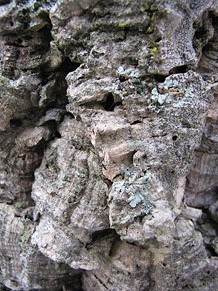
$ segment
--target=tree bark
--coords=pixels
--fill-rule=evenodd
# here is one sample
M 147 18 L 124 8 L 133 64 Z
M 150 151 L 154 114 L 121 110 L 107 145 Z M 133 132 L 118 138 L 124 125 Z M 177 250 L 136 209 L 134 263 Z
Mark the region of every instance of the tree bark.
M 105 0 L 12 0 L 0 1 L 0 223 L 0 269 L 2 290 L 44 290 L 127 291 L 218 290 L 218 240 L 217 236 L 218 208 L 218 88 L 217 66 L 218 52 L 218 4 L 216 0 L 141 0 L 137 1 Z

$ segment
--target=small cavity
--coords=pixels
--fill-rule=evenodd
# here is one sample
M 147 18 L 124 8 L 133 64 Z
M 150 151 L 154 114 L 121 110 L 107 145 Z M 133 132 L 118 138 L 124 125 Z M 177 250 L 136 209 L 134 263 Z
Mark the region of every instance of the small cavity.
M 23 9 L 22 12 L 23 15 L 27 15 L 28 11 L 27 9 Z
M 188 66 L 186 65 L 183 65 L 179 66 L 172 68 L 169 72 L 170 75 L 173 74 L 186 73 L 188 70 Z
M 115 101 L 114 97 L 112 93 L 108 93 L 105 97 L 105 99 L 103 103 L 103 106 L 106 111 L 114 111 L 114 108 L 119 105 L 121 105 L 121 103 L 119 102 L 115 102 Z
M 159 37 L 154 41 L 157 43 L 161 41 L 162 39 L 163 38 Z
M 57 138 L 61 138 L 62 137 L 60 133 L 57 131 L 55 133 L 55 137 Z
M 14 128 L 18 128 L 18 127 L 22 126 L 22 120 L 18 118 L 13 118 L 15 119 L 11 119 L 10 122 L 10 127 Z
M 75 70 L 81 65 L 80 63 L 72 62 L 69 57 L 66 57 L 62 64 L 60 66 L 57 70 L 59 72 L 67 73 L 67 74 Z
M 131 123 L 129 124 L 132 125 L 139 124 L 143 122 L 140 120 L 136 120 Z
M 153 76 L 156 82 L 161 83 L 163 83 L 165 80 L 167 76 L 166 75 L 154 74 Z
M 119 78 L 119 80 L 121 83 L 126 81 L 127 80 L 125 76 L 120 75 Z
M 80 115 L 76 115 L 75 119 L 77 120 L 75 121 L 82 121 L 82 119 Z
M 0 0 L 0 6 L 3 5 L 9 4 L 11 1 L 12 0 Z

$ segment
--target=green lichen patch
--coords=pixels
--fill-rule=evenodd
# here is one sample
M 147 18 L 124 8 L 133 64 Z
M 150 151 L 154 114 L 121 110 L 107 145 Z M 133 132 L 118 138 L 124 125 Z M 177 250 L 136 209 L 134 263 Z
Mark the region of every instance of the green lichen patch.
M 151 193 L 153 193 L 153 188 L 155 187 L 153 179 L 151 175 L 147 174 L 142 177 L 138 177 L 134 171 L 130 169 L 127 174 L 129 177 L 124 180 L 115 182 L 113 183 L 112 190 L 109 196 L 112 198 L 112 202 L 110 206 L 112 211 L 112 224 L 117 226 L 122 225 L 128 224 L 134 221 L 138 217 L 147 215 L 152 212 L 152 210 L 155 206 L 154 202 L 152 198 Z

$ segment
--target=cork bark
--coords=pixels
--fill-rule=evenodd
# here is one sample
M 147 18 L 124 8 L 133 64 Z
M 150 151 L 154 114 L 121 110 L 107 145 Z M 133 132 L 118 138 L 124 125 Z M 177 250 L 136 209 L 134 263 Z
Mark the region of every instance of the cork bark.
M 218 290 L 218 241 L 217 234 L 218 212 L 218 74 L 218 4 L 216 0 L 134 0 L 39 0 L 0 0 L 0 270 L 1 290 L 102 291 L 129 291 Z

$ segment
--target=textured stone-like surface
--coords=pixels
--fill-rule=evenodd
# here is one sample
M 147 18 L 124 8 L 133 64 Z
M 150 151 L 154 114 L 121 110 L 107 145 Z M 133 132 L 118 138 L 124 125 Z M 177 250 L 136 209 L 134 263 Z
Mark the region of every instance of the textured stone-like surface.
M 217 96 L 218 18 L 218 1 L 172 1 L 168 0 L 114 1 L 95 0 L 23 1 L 0 1 L 0 88 L 0 268 L 2 285 L 12 290 L 170 290 L 216 290 L 218 286 L 217 192 L 218 186 L 217 118 L 218 106 Z

